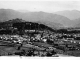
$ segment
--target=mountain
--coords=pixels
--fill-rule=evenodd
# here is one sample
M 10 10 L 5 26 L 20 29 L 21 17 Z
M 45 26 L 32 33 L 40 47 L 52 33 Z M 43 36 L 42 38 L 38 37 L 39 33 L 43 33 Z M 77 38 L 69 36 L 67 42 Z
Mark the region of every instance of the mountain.
M 46 21 L 46 22 L 45 21 L 36 21 L 36 23 L 43 24 L 54 29 L 59 29 L 63 27 L 63 25 L 59 23 L 49 22 L 49 21 Z M 47 22 L 47 23 L 46 23 Z
M 80 27 L 80 18 L 73 20 L 73 24 L 75 25 L 72 26 L 76 27 Z
M 30 20 L 31 21 L 40 21 L 44 22 L 42 21 L 49 22 L 58 23 L 63 25 L 66 26 L 70 25 L 69 21 L 70 23 L 70 20 L 69 19 L 63 16 L 62 16 L 55 14 L 43 12 L 30 12 L 26 14 L 25 13 L 25 17 L 23 14 L 23 18 L 26 19 Z
M 11 19 L 20 18 L 20 15 L 21 13 L 11 9 L 0 9 L 0 22 L 3 22 Z
M 80 11 L 76 10 L 65 10 L 63 11 L 59 11 L 54 13 L 60 15 L 61 15 L 66 17 L 70 19 L 70 20 L 74 20 L 80 18 Z
M 21 18 L 20 19 L 32 22 L 39 22 L 44 23 L 52 27 L 53 26 L 61 27 L 66 26 L 71 26 L 71 20 L 66 17 L 59 15 L 51 13 L 43 12 L 42 11 L 38 12 L 28 12 L 24 13 L 17 11 L 9 9 L 0 9 L 0 22 L 2 22 L 10 20 L 17 18 Z

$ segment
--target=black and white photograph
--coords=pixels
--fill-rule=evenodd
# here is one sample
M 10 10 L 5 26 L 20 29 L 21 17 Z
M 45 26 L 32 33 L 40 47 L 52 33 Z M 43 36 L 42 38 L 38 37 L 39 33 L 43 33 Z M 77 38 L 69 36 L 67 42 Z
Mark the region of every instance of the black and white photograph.
M 0 1 L 0 57 L 18 57 L 18 56 L 21 57 L 80 57 L 80 1 L 72 0 L 74 1 L 54 1 L 50 0 L 44 1 L 29 1 L 23 0 L 19 1 L 20 0 L 16 1 Z

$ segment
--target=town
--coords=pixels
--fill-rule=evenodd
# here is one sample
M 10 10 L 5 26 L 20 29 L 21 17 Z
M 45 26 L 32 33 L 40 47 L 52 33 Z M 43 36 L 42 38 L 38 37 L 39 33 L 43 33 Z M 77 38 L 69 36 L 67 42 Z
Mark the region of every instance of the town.
M 17 55 L 22 56 L 41 56 L 39 57 L 46 56 L 53 57 L 57 57 L 61 54 L 71 56 L 80 56 L 80 33 L 79 29 L 67 29 L 69 28 L 65 29 L 53 29 L 43 24 L 32 22 L 25 22 L 21 19 L 17 19 L 19 18 L 11 20 L 5 22 L 1 22 L 0 25 L 0 56 L 13 56 Z

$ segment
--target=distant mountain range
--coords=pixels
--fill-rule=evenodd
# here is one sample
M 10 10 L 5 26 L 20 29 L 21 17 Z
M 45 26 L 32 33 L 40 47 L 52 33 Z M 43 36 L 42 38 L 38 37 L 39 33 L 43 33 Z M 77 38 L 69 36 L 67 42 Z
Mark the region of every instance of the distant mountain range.
M 56 14 L 61 15 L 66 17 L 70 19 L 71 20 L 73 20 L 68 23 L 71 23 L 71 27 L 80 27 L 80 11 L 76 10 L 66 10 L 64 11 L 60 11 L 53 13 Z
M 66 22 L 70 19 L 67 18 L 56 14 L 43 12 L 30 12 L 24 13 L 13 10 L 9 9 L 0 9 L 0 22 L 2 22 L 10 20 L 17 18 L 19 18 L 27 21 L 36 22 L 46 23 L 48 25 L 54 27 L 52 26 L 57 27 L 62 27 L 64 23 L 66 26 Z
M 59 11 L 54 13 L 60 15 L 61 15 L 66 17 L 70 19 L 70 20 L 74 20 L 80 18 L 80 11 L 76 10 L 65 10 L 63 11 Z
M 29 21 L 29 22 L 38 22 L 38 23 L 46 24 L 48 26 L 52 27 L 52 28 L 60 28 L 60 27 L 74 27 L 74 25 L 77 26 L 77 24 L 80 24 L 79 21 L 80 21 L 80 18 L 78 18 L 77 20 L 70 20 L 68 17 L 65 17 L 65 14 L 63 16 L 58 14 L 58 13 L 55 14 L 55 13 L 47 13 L 47 12 L 42 12 L 41 10 L 40 12 L 31 12 L 29 11 L 29 12 L 21 12 L 21 11 L 16 11 L 11 9 L 0 9 L 0 22 L 5 22 L 6 21 L 14 19 L 19 18 L 26 21 Z M 78 14 L 78 15 L 80 15 Z M 78 13 L 78 12 L 77 12 Z M 76 17 L 75 18 L 76 18 Z

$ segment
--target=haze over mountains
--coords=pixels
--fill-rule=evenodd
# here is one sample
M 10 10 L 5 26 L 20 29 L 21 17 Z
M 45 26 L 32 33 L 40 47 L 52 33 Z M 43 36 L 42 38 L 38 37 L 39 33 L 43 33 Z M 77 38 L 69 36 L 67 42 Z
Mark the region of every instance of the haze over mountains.
M 60 15 L 61 15 L 66 17 L 70 19 L 71 20 L 73 20 L 69 23 L 71 23 L 73 27 L 80 27 L 80 11 L 76 10 L 66 10 L 64 11 L 59 11 L 54 13 Z
M 58 27 L 59 28 L 60 27 L 64 27 L 62 26 L 67 27 L 71 27 L 75 25 L 76 26 L 80 24 L 80 22 L 79 24 L 80 18 L 79 20 L 80 16 L 79 18 L 80 15 L 79 14 L 80 12 L 78 10 L 77 13 L 76 12 L 77 15 L 75 16 L 79 15 L 78 18 L 79 17 L 78 19 L 73 21 L 74 20 L 69 20 L 71 19 L 67 17 L 66 18 L 64 13 L 64 15 L 60 15 L 57 13 L 58 14 L 44 12 L 40 11 L 41 12 L 29 12 L 31 11 L 27 12 L 22 10 L 23 11 L 17 11 L 10 9 L 0 9 L 0 22 L 2 22 L 10 20 L 17 18 L 19 18 L 27 21 L 34 22 L 42 23 L 47 25 L 53 28 Z M 68 14 L 71 15 L 75 15 L 73 14 Z M 73 17 L 76 19 L 77 17 Z M 76 21 L 77 21 L 77 22 L 76 23 Z M 78 12 L 79 12 L 79 13 L 78 13 Z
M 76 10 L 65 10 L 63 11 L 59 11 L 54 13 L 60 15 L 61 15 L 66 17 L 70 19 L 70 20 L 74 20 L 80 18 L 80 11 Z
M 20 18 L 27 21 L 37 22 L 44 23 L 50 26 L 52 26 L 61 27 L 63 23 L 64 24 L 66 25 L 66 21 L 70 20 L 69 19 L 65 17 L 58 15 L 50 13 L 42 12 L 28 12 L 24 13 L 13 10 L 9 9 L 0 9 L 0 21 L 2 22 L 13 19 L 18 18 Z M 66 19 L 66 20 L 65 21 L 65 19 Z

